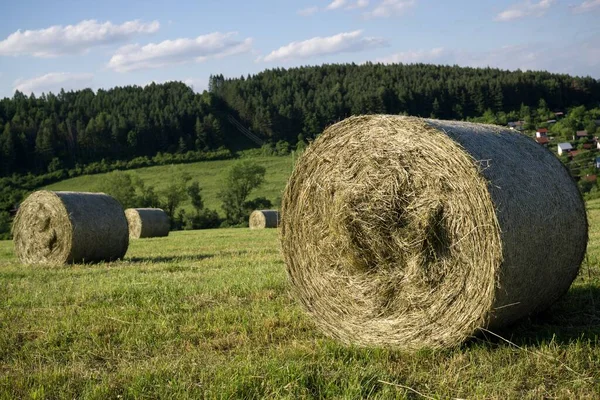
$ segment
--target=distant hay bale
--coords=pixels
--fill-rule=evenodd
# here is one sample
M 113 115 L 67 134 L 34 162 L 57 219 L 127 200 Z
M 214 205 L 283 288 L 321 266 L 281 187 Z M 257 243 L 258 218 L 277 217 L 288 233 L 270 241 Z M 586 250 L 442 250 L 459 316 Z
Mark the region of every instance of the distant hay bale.
M 275 228 L 279 227 L 280 219 L 279 212 L 276 210 L 256 210 L 251 213 L 249 220 L 249 227 L 252 229 Z
M 123 210 L 119 202 L 110 196 L 102 193 L 54 192 L 45 190 L 32 193 L 20 206 L 13 224 L 13 237 L 16 255 L 24 263 L 55 264 L 106 261 L 121 259 L 125 254 L 129 244 L 127 223 Z
M 494 329 L 508 325 L 526 315 L 545 309 L 566 292 L 577 274 L 585 253 L 587 240 L 587 223 L 584 203 L 569 173 L 549 151 L 523 135 L 497 126 L 393 116 L 378 115 L 349 118 L 330 127 L 308 148 L 297 164 L 283 195 L 281 241 L 288 273 L 297 297 L 325 333 L 348 343 L 392 346 L 406 349 L 447 347 L 460 344 L 483 328 Z
M 170 229 L 170 220 L 167 214 L 162 209 L 156 208 L 132 208 L 125 210 L 125 213 L 129 227 L 129 238 L 142 238 L 161 237 L 168 236 Z

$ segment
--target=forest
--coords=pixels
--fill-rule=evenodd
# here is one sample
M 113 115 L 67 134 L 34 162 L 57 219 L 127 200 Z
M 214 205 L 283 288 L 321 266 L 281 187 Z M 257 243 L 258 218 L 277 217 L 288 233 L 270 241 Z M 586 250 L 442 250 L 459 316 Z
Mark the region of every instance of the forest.
M 576 106 L 597 107 L 600 101 L 600 84 L 599 80 L 542 72 L 529 72 L 416 64 L 412 65 L 348 64 L 268 70 L 252 76 L 226 79 L 221 75 L 210 76 L 209 91 L 197 94 L 183 83 L 152 84 L 145 87 L 129 86 L 97 91 L 85 90 L 43 94 L 38 97 L 16 92 L 13 97 L 0 100 L 0 176 L 29 173 L 40 174 L 71 168 L 99 161 L 129 160 L 141 156 L 151 157 L 160 152 L 173 154 L 227 148 L 233 151 L 255 146 L 228 121 L 231 115 L 263 141 L 275 143 L 283 140 L 293 145 L 299 140 L 309 140 L 318 135 L 325 126 L 351 115 L 374 113 L 404 114 L 445 119 L 464 119 L 481 116 L 487 111 L 508 113 L 520 110 L 522 106 L 537 107 L 542 98 L 550 110 L 563 110 Z

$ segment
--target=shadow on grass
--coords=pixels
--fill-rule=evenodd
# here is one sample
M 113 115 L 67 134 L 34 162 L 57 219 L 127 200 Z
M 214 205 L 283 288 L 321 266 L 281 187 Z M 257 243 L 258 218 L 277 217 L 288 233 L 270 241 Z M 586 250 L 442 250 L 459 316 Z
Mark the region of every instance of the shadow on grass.
M 160 263 L 183 262 L 190 262 L 199 261 L 215 257 L 215 254 L 197 254 L 195 255 L 166 256 L 146 257 L 130 257 L 123 260 L 124 262 L 137 263 Z
M 567 344 L 583 340 L 596 340 L 600 335 L 600 287 L 593 285 L 584 285 L 571 288 L 569 292 L 548 309 L 496 332 L 499 335 L 518 345 L 537 345 L 543 343 L 553 342 L 559 344 Z M 503 342 L 498 338 L 485 332 L 481 335 L 481 339 L 494 343 Z

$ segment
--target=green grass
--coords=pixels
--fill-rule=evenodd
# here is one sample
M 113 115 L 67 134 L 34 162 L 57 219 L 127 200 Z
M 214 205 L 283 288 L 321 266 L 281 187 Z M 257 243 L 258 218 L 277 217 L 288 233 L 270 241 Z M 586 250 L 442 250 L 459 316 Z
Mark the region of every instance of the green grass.
M 589 202 L 591 226 L 588 259 L 570 292 L 547 312 L 523 321 L 499 333 L 514 344 L 490 336 L 476 338 L 461 347 L 443 351 L 423 350 L 415 354 L 380 348 L 354 348 L 323 337 L 291 297 L 275 230 L 253 231 L 242 229 L 173 232 L 170 237 L 133 241 L 123 262 L 47 268 L 22 265 L 14 259 L 11 241 L 0 242 L 0 399 L 25 398 L 330 398 L 420 398 L 412 389 L 434 398 L 599 398 L 600 386 L 600 201 Z
M 137 174 L 147 185 L 154 186 L 157 191 L 167 186 L 173 178 L 182 173 L 187 173 L 199 182 L 206 207 L 216 210 L 222 214 L 221 201 L 217 198 L 217 194 L 221 189 L 229 168 L 236 160 L 219 160 L 167 166 L 159 166 L 143 168 L 127 171 L 133 174 Z M 283 189 L 292 170 L 293 164 L 292 156 L 280 157 L 257 157 L 251 159 L 266 168 L 265 183 L 251 194 L 249 198 L 260 197 L 265 197 L 275 204 L 281 196 Z M 42 189 L 60 191 L 99 191 L 103 180 L 107 174 L 97 174 L 95 175 L 86 175 L 58 182 L 47 186 Z M 188 199 L 183 205 L 185 209 L 192 207 Z

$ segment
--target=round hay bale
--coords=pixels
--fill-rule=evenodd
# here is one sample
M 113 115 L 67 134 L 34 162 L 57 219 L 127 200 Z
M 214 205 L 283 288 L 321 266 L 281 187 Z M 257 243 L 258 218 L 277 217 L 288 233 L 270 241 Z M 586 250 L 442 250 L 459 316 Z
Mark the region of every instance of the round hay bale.
M 161 237 L 168 236 L 170 229 L 170 220 L 167 214 L 162 209 L 156 208 L 132 208 L 125 210 L 125 213 L 129 227 L 129 238 L 140 238 Z
M 249 225 L 250 229 L 276 228 L 279 226 L 280 218 L 278 210 L 256 210 L 251 213 L 249 220 Z
M 460 344 L 483 328 L 494 329 L 510 324 L 522 317 L 546 308 L 566 292 L 577 273 L 585 253 L 587 241 L 587 221 L 584 203 L 573 180 L 557 158 L 546 149 L 521 134 L 496 126 L 395 116 L 377 115 L 350 118 L 329 127 L 307 150 L 299 161 L 288 183 L 282 201 L 281 243 L 287 269 L 297 297 L 325 333 L 348 343 L 392 346 L 406 349 L 447 347 Z
M 121 259 L 125 254 L 129 244 L 127 223 L 121 204 L 111 196 L 101 193 L 55 192 L 43 190 L 33 193 L 21 204 L 13 224 L 13 237 L 16 255 L 24 263 L 55 264 L 106 261 Z

